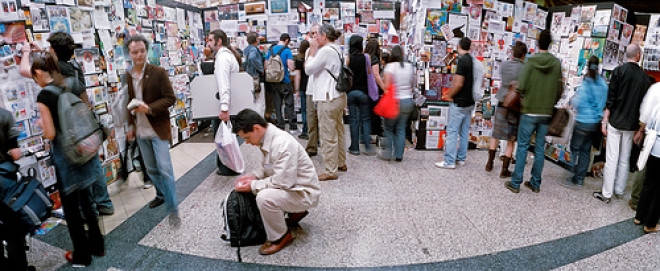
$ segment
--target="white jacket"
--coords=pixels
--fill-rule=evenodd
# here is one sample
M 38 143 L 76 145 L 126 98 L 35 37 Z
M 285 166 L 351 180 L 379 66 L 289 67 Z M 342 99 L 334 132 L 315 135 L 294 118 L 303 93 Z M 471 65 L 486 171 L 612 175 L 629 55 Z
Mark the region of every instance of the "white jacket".
M 336 90 L 336 82 L 326 69 L 330 71 L 336 77 L 338 76 L 342 65 L 340 56 L 341 52 L 337 45 L 329 42 L 318 50 L 315 56 L 307 58 L 305 65 L 305 72 L 309 75 L 309 79 L 311 83 L 308 88 L 308 93 L 313 91 L 313 101 L 330 101 L 341 96 L 343 94 Z
M 227 47 L 223 47 L 216 53 L 214 69 L 214 72 L 219 90 L 220 102 L 220 111 L 229 111 L 230 95 L 230 83 L 231 73 L 237 73 L 240 71 L 238 63 L 233 53 Z

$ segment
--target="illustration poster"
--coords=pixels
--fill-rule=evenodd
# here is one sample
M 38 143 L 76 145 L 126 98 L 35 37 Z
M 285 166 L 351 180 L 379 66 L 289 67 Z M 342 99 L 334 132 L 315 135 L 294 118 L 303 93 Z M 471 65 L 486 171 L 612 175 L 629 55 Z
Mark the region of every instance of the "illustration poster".
M 447 12 L 437 9 L 430 9 L 427 11 L 426 26 L 426 33 L 437 37 L 441 37 L 441 27 L 446 24 L 447 16 Z
M 461 13 L 462 3 L 462 1 L 460 0 L 442 0 L 442 4 L 441 6 L 443 10 L 446 10 L 450 12 Z
M 60 32 L 71 33 L 71 29 L 69 15 L 68 8 L 59 6 L 47 6 L 48 16 L 49 18 L 50 28 L 52 32 Z

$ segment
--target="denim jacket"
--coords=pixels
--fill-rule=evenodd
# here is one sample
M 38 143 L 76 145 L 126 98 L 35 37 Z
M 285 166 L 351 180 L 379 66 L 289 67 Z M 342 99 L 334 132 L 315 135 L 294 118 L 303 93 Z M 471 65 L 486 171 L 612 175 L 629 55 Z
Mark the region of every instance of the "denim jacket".
M 258 48 L 253 45 L 248 45 L 244 52 L 245 58 L 244 66 L 244 70 L 253 77 L 260 77 L 264 72 L 263 62 L 263 58 L 261 53 Z

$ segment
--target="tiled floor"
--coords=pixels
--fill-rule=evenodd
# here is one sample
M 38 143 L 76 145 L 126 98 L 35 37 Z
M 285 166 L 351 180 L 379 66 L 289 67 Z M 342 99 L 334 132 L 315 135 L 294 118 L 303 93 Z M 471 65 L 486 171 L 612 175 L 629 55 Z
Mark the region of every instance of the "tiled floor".
M 94 258 L 90 270 L 323 270 L 330 268 L 347 269 L 414 270 L 660 270 L 658 235 L 644 235 L 639 227 L 632 224 L 633 213 L 624 200 L 615 200 L 608 205 L 596 200 L 590 194 L 601 188 L 601 178 L 587 178 L 584 189 L 572 190 L 560 186 L 558 182 L 568 174 L 566 170 L 549 162 L 544 163 L 542 192 L 538 194 L 521 187 L 521 194 L 512 194 L 502 185 L 505 180 L 497 177 L 502 162 L 497 161 L 493 172 L 484 172 L 483 167 L 487 152 L 470 149 L 466 165 L 453 170 L 437 169 L 432 163 L 442 159 L 443 151 L 406 150 L 403 162 L 384 162 L 372 156 L 347 156 L 348 172 L 341 173 L 338 180 L 321 183 L 322 195 L 318 204 L 293 232 L 296 239 L 290 246 L 274 255 L 264 256 L 257 254 L 258 245 L 241 249 L 243 263 L 237 262 L 237 251 L 219 237 L 223 233 L 221 208 L 224 197 L 233 187 L 232 178 L 215 175 L 214 147 L 209 134 L 199 133 L 199 137 L 181 144 L 170 151 L 177 182 L 181 228 L 169 228 L 164 208 L 149 209 L 144 206 L 154 197 L 154 189 L 143 189 L 139 174 L 133 173 L 120 192 L 112 197 L 117 214 L 103 218 L 107 256 Z M 28 260 L 40 270 L 74 270 L 62 257 L 65 250 L 72 249 L 66 227 L 57 227 L 47 235 L 36 238 Z M 256 147 L 243 144 L 241 148 L 248 172 L 260 167 L 261 153 Z M 322 167 L 322 158 L 318 156 L 311 158 L 319 172 Z M 525 178 L 529 177 L 531 154 L 527 160 Z M 626 200 L 630 193 L 630 186 L 626 191 Z
M 110 216 L 102 216 L 100 219 L 101 228 L 104 234 L 108 234 L 128 218 L 134 214 L 155 197 L 155 188 L 143 189 L 142 172 L 132 172 L 129 176 L 128 181 L 119 186 L 121 190 L 114 193 L 111 198 L 115 208 L 115 213 Z M 175 178 L 177 180 L 212 152 L 214 152 L 215 148 L 213 143 L 191 143 L 186 141 L 169 150 L 173 166 Z M 196 135 L 199 141 L 211 141 L 209 133 L 201 132 Z

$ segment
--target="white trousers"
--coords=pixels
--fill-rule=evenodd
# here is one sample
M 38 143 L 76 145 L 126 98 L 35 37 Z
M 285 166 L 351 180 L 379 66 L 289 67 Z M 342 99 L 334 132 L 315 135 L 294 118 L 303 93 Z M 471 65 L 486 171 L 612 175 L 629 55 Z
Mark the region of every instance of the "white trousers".
M 608 124 L 607 130 L 606 151 L 606 160 L 604 168 L 602 193 L 604 197 L 610 198 L 614 192 L 619 195 L 623 195 L 626 185 L 629 169 L 629 162 L 633 139 L 634 131 L 622 131 L 615 128 Z
M 304 195 L 299 191 L 290 191 L 279 189 L 266 189 L 259 191 L 256 197 L 256 201 L 262 218 L 267 235 L 267 240 L 271 241 L 275 241 L 282 237 L 287 231 L 287 227 L 284 216 L 285 213 L 297 213 L 306 211 L 311 207 L 310 204 L 306 203 Z

